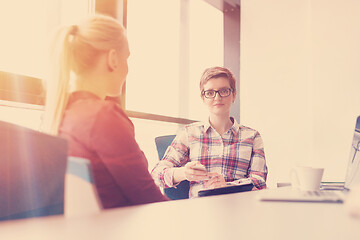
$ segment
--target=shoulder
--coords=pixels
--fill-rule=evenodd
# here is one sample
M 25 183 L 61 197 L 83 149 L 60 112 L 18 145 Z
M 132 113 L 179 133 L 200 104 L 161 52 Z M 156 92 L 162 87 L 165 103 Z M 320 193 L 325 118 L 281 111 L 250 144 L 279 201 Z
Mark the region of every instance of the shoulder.
M 188 135 L 198 135 L 203 134 L 205 126 L 206 125 L 202 122 L 196 122 L 189 124 L 184 126 L 184 127 L 179 130 L 183 132 L 184 132 Z
M 115 127 L 119 126 L 124 125 L 128 127 L 133 128 L 133 124 L 124 111 L 117 103 L 110 101 L 102 101 L 99 105 L 99 106 L 96 119 L 98 123 L 103 123 L 105 126 L 109 125 Z
M 185 125 L 184 128 L 187 129 L 199 129 L 204 127 L 204 123 L 202 122 L 193 122 L 193 123 Z
M 118 114 L 122 115 L 122 116 L 126 117 L 126 115 L 120 107 L 116 102 L 107 100 L 103 100 L 91 92 L 79 91 L 71 94 L 68 101 L 67 110 L 75 114 L 79 115 L 83 115 L 87 116 L 91 118 L 100 113 Z
M 247 126 L 241 125 L 239 127 L 239 131 L 240 131 L 244 138 L 249 137 L 260 137 L 260 133 L 256 130 L 253 128 Z
M 113 124 L 110 125 L 115 125 L 119 123 L 128 124 L 132 125 L 132 123 L 125 113 L 117 103 L 112 101 L 107 101 L 99 99 L 91 98 L 93 99 L 83 99 L 75 103 L 74 106 L 78 111 L 86 111 L 89 119 L 93 118 L 95 122 L 93 123 L 100 122 L 104 122 L 102 121 L 108 122 Z
M 97 150 L 97 152 L 109 155 L 116 156 L 120 154 L 127 154 L 131 152 L 138 155 L 139 149 L 138 145 L 135 139 L 135 135 L 134 126 L 132 122 L 118 104 L 114 102 L 108 101 L 103 101 L 96 116 L 95 121 L 90 133 L 91 141 L 93 148 Z
M 77 92 L 72 95 L 72 99 L 70 99 L 67 111 L 68 112 L 67 116 L 71 117 L 72 122 L 78 125 L 82 125 L 83 124 L 89 126 L 93 130 L 105 131 L 109 129 L 125 128 L 132 132 L 133 128 L 132 122 L 121 108 L 118 103 L 110 100 L 103 100 L 97 97 L 93 94 L 86 92 Z
M 128 118 L 126 114 L 123 109 L 122 109 L 118 103 L 111 101 L 101 101 L 101 109 L 100 107 L 101 112 L 111 115 L 118 115 L 125 118 Z
M 240 130 L 245 131 L 254 132 L 258 132 L 258 131 L 251 127 L 246 126 L 242 125 L 240 125 L 239 128 Z
M 200 122 L 193 122 L 195 123 L 188 124 L 183 126 L 178 129 L 176 136 L 174 140 L 174 143 L 180 143 L 186 145 L 187 145 L 195 138 L 199 138 L 203 133 L 203 124 Z

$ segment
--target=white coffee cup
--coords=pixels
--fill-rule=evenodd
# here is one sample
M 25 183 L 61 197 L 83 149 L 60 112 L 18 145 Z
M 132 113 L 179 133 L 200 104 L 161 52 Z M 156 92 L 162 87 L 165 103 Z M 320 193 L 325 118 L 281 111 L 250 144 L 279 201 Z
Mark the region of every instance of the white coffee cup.
M 303 191 L 315 191 L 320 189 L 320 186 L 324 170 L 324 168 L 317 168 L 305 166 L 297 166 L 297 167 L 291 170 L 291 175 L 292 185 L 294 188 L 298 188 Z

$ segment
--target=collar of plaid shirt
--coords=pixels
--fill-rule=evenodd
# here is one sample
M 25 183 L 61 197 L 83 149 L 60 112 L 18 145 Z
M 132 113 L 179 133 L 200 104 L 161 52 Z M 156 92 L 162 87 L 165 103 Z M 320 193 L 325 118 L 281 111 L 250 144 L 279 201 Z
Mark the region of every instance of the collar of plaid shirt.
M 240 126 L 236 120 L 232 117 L 230 117 L 230 118 L 233 123 L 232 127 L 230 128 L 234 135 L 237 135 L 238 134 L 240 130 Z M 207 133 L 208 132 L 211 127 L 212 129 L 211 123 L 210 125 L 210 120 L 208 117 L 207 121 L 204 122 L 204 133 Z M 215 131 L 214 127 L 213 130 Z

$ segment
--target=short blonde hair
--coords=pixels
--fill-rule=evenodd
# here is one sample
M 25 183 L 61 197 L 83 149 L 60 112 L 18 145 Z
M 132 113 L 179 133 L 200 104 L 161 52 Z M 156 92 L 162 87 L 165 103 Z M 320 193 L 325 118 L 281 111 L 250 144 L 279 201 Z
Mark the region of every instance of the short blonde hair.
M 70 88 L 70 77 L 71 71 L 77 75 L 81 74 L 92 68 L 97 61 L 100 55 L 112 49 L 118 49 L 121 51 L 124 46 L 128 46 L 124 28 L 120 22 L 109 16 L 96 14 L 89 17 L 84 21 L 78 25 L 66 26 L 61 27 L 56 33 L 54 37 L 53 46 L 51 46 L 51 57 L 50 62 L 52 63 L 51 74 L 47 80 L 47 93 L 42 130 L 50 134 L 57 135 L 60 124 L 67 104 Z
M 200 91 L 201 93 L 204 89 L 204 85 L 211 79 L 222 77 L 224 77 L 229 80 L 230 88 L 234 91 L 232 92 L 236 92 L 236 82 L 233 73 L 228 69 L 223 67 L 219 67 L 217 66 L 215 67 L 207 68 L 203 73 L 200 80 Z

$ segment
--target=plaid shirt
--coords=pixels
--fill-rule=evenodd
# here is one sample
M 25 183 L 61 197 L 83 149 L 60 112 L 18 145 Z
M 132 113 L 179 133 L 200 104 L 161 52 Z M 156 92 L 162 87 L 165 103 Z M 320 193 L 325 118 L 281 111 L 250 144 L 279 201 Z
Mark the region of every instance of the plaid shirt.
M 152 175 L 158 186 L 165 188 L 177 186 L 173 182 L 173 177 L 174 167 L 181 167 L 191 161 L 198 161 L 206 167 L 207 171 L 220 173 L 224 177 L 226 182 L 230 182 L 237 184 L 247 182 L 253 183 L 255 189 L 261 189 L 266 188 L 267 169 L 263 146 L 263 142 L 259 133 L 255 130 L 238 124 L 235 119 L 232 119 L 234 123 L 232 127 L 225 133 L 221 136 L 209 123 L 203 123 L 199 122 L 188 125 L 181 129 L 170 146 L 168 147 L 162 160 L 156 165 L 152 171 Z M 198 182 L 190 182 L 190 197 L 197 196 L 197 192 L 205 188 L 202 181 Z

